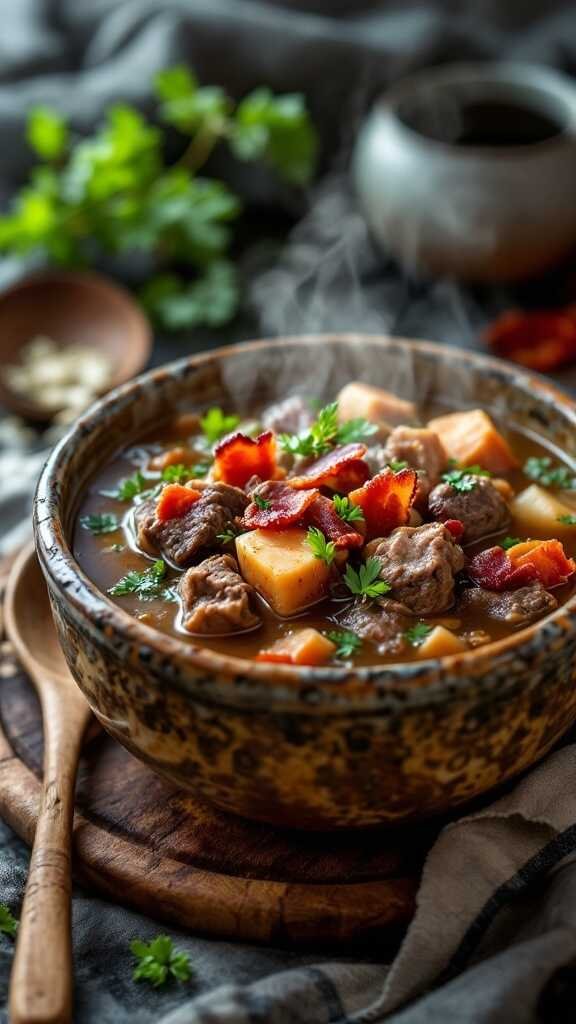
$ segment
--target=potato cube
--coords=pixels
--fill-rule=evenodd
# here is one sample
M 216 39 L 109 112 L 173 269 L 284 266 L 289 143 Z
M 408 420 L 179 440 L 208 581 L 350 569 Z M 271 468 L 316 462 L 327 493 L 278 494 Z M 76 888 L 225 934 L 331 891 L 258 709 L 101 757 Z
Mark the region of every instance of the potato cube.
M 495 474 L 504 473 L 516 467 L 518 462 L 504 437 L 499 433 L 490 417 L 481 408 L 462 412 L 456 412 L 432 419 L 428 424 L 429 428 L 438 434 L 449 457 L 454 459 L 463 466 L 478 464 Z
M 531 537 L 542 539 L 555 538 L 560 534 L 576 536 L 575 527 L 564 524 L 559 521 L 560 517 L 576 513 L 576 509 L 570 507 L 540 485 L 534 483 L 518 494 L 511 503 L 511 512 L 514 518 L 514 529 Z
M 253 586 L 280 616 L 290 616 L 323 598 L 327 593 L 330 569 L 323 561 L 315 557 L 306 541 L 307 531 L 303 529 L 292 528 L 283 530 L 254 530 L 240 535 L 236 540 L 236 550 L 241 572 L 245 580 Z
M 341 389 L 337 397 L 340 421 L 358 418 L 363 418 L 369 421 L 381 424 L 393 425 L 412 423 L 417 420 L 417 412 L 415 404 L 405 400 L 383 389 L 367 384 L 359 382 L 351 382 Z
M 422 644 L 418 647 L 418 656 L 421 658 L 436 658 L 454 654 L 460 653 L 468 649 L 464 640 L 456 635 L 444 626 L 439 625 L 434 627 Z
M 332 658 L 336 650 L 336 645 L 314 628 L 303 628 L 295 631 L 279 639 L 267 649 L 260 652 L 257 660 L 302 665 L 320 665 Z

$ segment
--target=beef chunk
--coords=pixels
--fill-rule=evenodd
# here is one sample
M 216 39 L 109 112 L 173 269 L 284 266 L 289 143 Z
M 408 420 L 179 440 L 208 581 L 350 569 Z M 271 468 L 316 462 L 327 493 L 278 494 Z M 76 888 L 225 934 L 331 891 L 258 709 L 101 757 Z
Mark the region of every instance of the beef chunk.
M 472 490 L 461 492 L 448 483 L 439 483 L 431 492 L 428 499 L 429 511 L 434 518 L 440 521 L 451 519 L 461 520 L 465 528 L 463 541 L 467 543 L 505 528 L 510 523 L 510 511 L 505 499 L 489 478 L 473 476 L 474 486 Z
M 239 573 L 236 560 L 231 555 L 221 555 L 208 558 L 195 567 L 188 569 L 180 580 L 179 591 L 182 602 L 184 628 L 192 633 L 216 635 L 248 630 L 262 624 L 256 609 L 256 593 L 253 587 L 244 581 Z
M 496 592 L 477 587 L 473 587 L 464 591 L 459 602 L 459 608 L 479 611 L 490 618 L 502 621 L 514 626 L 524 626 L 553 611 L 558 605 L 556 598 L 544 589 L 543 585 L 538 581 L 514 591 Z
M 413 614 L 423 615 L 436 614 L 450 607 L 454 599 L 454 576 L 464 565 L 464 554 L 448 530 L 440 523 L 427 523 L 417 527 L 400 527 L 393 531 L 389 537 L 372 541 L 366 548 L 366 555 L 377 557 L 381 564 L 381 577 L 391 585 L 391 597 L 407 606 Z
M 262 422 L 264 427 L 277 433 L 297 434 L 308 429 L 314 419 L 314 415 L 311 409 L 304 399 L 299 396 L 294 395 L 268 407 L 262 414 Z
M 160 553 L 176 566 L 183 567 L 190 564 L 197 554 L 218 545 L 217 535 L 225 531 L 245 509 L 248 503 L 248 497 L 241 489 L 224 483 L 207 483 L 202 489 L 201 497 L 195 502 L 184 516 L 161 522 L 155 516 L 156 500 L 148 501 L 137 507 L 135 516 L 138 546 L 150 553 Z
M 404 634 L 414 621 L 408 609 L 394 601 L 385 599 L 380 602 L 369 602 L 357 599 L 338 617 L 338 625 L 353 631 L 363 638 L 375 644 L 380 654 L 392 656 L 402 654 L 406 648 Z
M 418 484 L 414 503 L 421 508 L 426 506 L 426 500 L 431 489 L 439 482 L 441 474 L 447 463 L 447 455 L 437 434 L 426 428 L 415 428 L 407 426 L 398 426 L 391 433 L 382 452 L 383 465 L 396 461 L 403 461 L 418 472 Z

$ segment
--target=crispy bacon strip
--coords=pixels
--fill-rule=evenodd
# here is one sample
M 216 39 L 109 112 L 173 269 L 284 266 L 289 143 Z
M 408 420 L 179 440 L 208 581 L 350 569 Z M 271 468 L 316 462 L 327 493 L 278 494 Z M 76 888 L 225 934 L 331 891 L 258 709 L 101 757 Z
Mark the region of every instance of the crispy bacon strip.
M 306 523 L 319 528 L 329 540 L 334 542 L 337 548 L 347 549 L 363 547 L 364 542 L 364 536 L 355 530 L 337 515 L 332 500 L 320 494 L 306 511 Z M 297 492 L 301 493 L 311 493 L 309 492 Z
M 564 583 L 576 569 L 576 564 L 573 559 L 567 557 L 561 542 L 555 539 L 544 541 L 526 541 L 513 546 L 508 551 L 508 556 L 513 565 L 518 568 L 531 566 L 545 587 L 554 587 Z
M 300 475 L 289 478 L 290 485 L 297 489 L 305 489 L 324 486 L 346 494 L 350 489 L 358 487 L 367 480 L 370 474 L 369 466 L 362 460 L 368 448 L 363 443 L 351 443 L 333 449 L 313 462 L 303 470 Z
M 276 471 L 276 442 L 272 431 L 266 431 L 253 439 L 239 431 L 225 438 L 216 446 L 213 473 L 214 479 L 242 488 L 252 476 L 256 475 L 265 481 L 275 477 Z
M 164 486 L 158 500 L 156 507 L 156 518 L 162 522 L 175 518 L 180 518 L 184 516 L 189 509 L 200 497 L 200 491 L 175 483 Z
M 468 565 L 468 572 L 471 578 L 481 586 L 494 591 L 512 590 L 524 586 L 537 579 L 537 574 L 534 566 L 530 564 L 515 566 L 508 554 L 501 546 L 495 546 L 478 553 L 470 561 Z
M 367 530 L 367 539 L 384 536 L 399 526 L 405 525 L 408 520 L 417 485 L 417 473 L 411 469 L 403 469 L 395 473 L 386 468 L 367 482 L 363 487 L 349 493 L 349 498 L 352 503 L 362 508 Z
M 297 491 L 286 483 L 281 481 L 268 481 L 257 488 L 256 494 L 270 504 L 265 508 L 261 508 L 256 502 L 252 501 L 245 511 L 241 524 L 247 529 L 283 529 L 303 520 L 307 510 L 315 501 L 319 495 L 317 488 L 304 491 Z
M 574 308 L 568 307 L 564 309 L 538 310 L 527 312 L 511 310 L 504 313 L 491 324 L 486 333 L 487 342 L 497 354 L 513 360 L 522 365 L 543 372 L 549 371 L 576 361 L 576 318 Z

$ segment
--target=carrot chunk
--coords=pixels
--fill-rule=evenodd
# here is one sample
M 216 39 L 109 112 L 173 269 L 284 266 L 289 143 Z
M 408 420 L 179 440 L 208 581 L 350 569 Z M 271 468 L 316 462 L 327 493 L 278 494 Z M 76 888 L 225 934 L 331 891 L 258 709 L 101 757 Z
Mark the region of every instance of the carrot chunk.
M 240 432 L 235 433 L 225 438 L 216 446 L 213 473 L 214 479 L 242 488 L 252 476 L 257 475 L 264 481 L 275 477 L 277 468 L 276 461 L 276 442 L 272 431 L 265 431 L 254 439 Z
M 417 473 L 411 469 L 403 469 L 395 473 L 388 468 L 371 479 L 362 487 L 349 493 L 351 503 L 362 508 L 366 525 L 367 539 L 385 536 L 398 526 L 405 525 L 408 520 L 417 485 Z
M 313 666 L 323 664 L 333 656 L 337 647 L 317 630 L 313 628 L 302 628 L 282 637 L 265 650 L 260 651 L 256 657 L 256 661 L 265 662 Z
M 173 484 L 167 484 L 163 489 L 159 497 L 156 507 L 156 518 L 160 521 L 164 522 L 174 518 L 181 518 L 200 497 L 200 492 L 191 488 L 175 483 Z
M 573 559 L 567 557 L 562 544 L 559 540 L 552 539 L 545 541 L 526 541 L 513 546 L 508 551 L 508 556 L 513 565 L 519 568 L 526 566 L 532 566 L 544 587 L 554 587 L 566 582 L 568 578 L 576 569 L 576 564 Z
M 504 473 L 518 466 L 518 462 L 506 440 L 498 431 L 490 417 L 483 410 L 475 409 L 470 411 L 452 413 L 431 420 L 428 425 L 439 437 L 449 457 L 454 459 L 463 466 L 478 464 L 495 474 Z

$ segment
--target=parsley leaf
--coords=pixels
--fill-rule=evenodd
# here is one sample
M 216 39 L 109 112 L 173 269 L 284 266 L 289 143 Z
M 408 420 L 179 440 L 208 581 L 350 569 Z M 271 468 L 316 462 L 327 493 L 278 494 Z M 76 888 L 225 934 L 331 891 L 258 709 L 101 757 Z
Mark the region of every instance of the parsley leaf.
M 469 466 L 464 466 L 455 459 L 451 458 L 448 461 L 448 468 L 451 470 L 461 470 L 470 475 L 489 478 L 494 475 L 489 470 L 485 469 L 479 464 L 473 464 Z
M 509 549 L 517 544 L 521 543 L 521 539 L 516 537 L 510 536 L 508 535 L 501 541 L 500 545 L 505 551 Z
M 280 172 L 289 184 L 304 185 L 309 180 L 311 171 L 316 162 L 317 148 L 316 136 L 307 115 L 303 97 L 299 94 L 289 94 L 275 97 L 268 88 L 258 88 L 243 99 L 238 106 L 230 131 L 230 145 L 235 155 L 242 160 L 261 159 Z
M 393 472 L 398 472 L 403 469 L 408 468 L 408 462 L 405 460 L 392 460 L 386 464 Z
M 155 987 L 161 987 L 170 977 L 184 983 L 192 977 L 188 954 L 175 949 L 173 942 L 168 936 L 159 935 L 149 943 L 136 939 L 131 942 L 130 949 L 137 961 L 133 974 L 133 979 L 137 981 L 144 980 L 149 982 Z
M 576 525 L 576 515 L 572 514 L 564 514 L 557 517 L 557 521 L 565 525 L 573 526 Z
M 139 470 L 131 477 L 125 478 L 119 481 L 116 490 L 102 490 L 100 493 L 105 496 L 114 498 L 119 501 L 126 502 L 133 500 L 138 495 L 142 494 L 146 489 L 147 481 Z
M 422 622 L 415 624 L 415 625 L 404 632 L 404 637 L 409 644 L 414 647 L 420 646 L 431 632 L 433 627 Z
M 334 508 L 338 516 L 343 520 L 350 523 L 363 521 L 364 517 L 362 508 L 353 504 L 348 497 L 335 495 L 333 499 Z
M 358 653 L 362 646 L 362 639 L 355 632 L 347 630 L 334 630 L 325 632 L 327 638 L 336 645 L 336 650 L 334 656 L 341 659 L 348 659 Z
M 201 428 L 209 443 L 214 443 L 235 429 L 240 421 L 238 416 L 233 414 L 226 415 L 221 408 L 214 407 L 209 409 L 201 419 Z
M 0 932 L 1 932 L 13 938 L 16 936 L 18 926 L 18 922 L 14 917 L 6 905 L 0 903 Z
M 271 504 L 271 500 L 267 499 L 263 497 L 258 494 L 254 494 L 252 499 L 255 504 L 262 510 L 266 510 L 270 508 Z
M 281 447 L 292 454 L 304 456 L 320 456 L 330 450 L 332 446 L 363 440 L 377 430 L 377 425 L 359 418 L 347 421 L 342 424 L 338 424 L 338 402 L 333 402 L 320 409 L 316 419 L 308 430 L 298 435 L 279 434 L 279 442 Z
M 221 533 L 217 534 L 217 539 L 223 544 L 227 544 L 231 543 L 240 535 L 242 531 L 233 524 L 231 524 Z
M 327 540 L 323 532 L 318 527 L 309 527 L 307 533 L 306 542 L 312 551 L 315 557 L 323 561 L 329 567 L 334 560 L 336 549 L 335 543 Z
M 65 121 L 57 112 L 45 106 L 41 105 L 33 108 L 29 114 L 26 129 L 26 139 L 40 157 L 49 161 L 58 159 L 63 155 L 68 143 L 68 131 Z
M 466 470 L 460 469 L 455 469 L 447 472 L 442 475 L 442 480 L 447 483 L 455 490 L 463 493 L 472 491 L 476 488 L 477 483 L 473 475 Z
M 81 527 L 89 531 L 94 535 L 100 535 L 115 532 L 119 529 L 120 524 L 118 518 L 112 514 L 93 514 L 95 515 L 81 516 L 80 521 Z
M 543 485 L 565 490 L 576 490 L 576 477 L 566 466 L 554 465 L 553 461 L 549 456 L 539 457 L 532 456 L 527 459 L 523 467 L 523 472 L 531 479 L 537 481 Z
M 164 585 L 167 568 L 163 560 L 158 560 L 144 571 L 131 570 L 112 587 L 107 590 L 111 596 L 122 596 L 133 594 L 142 600 L 152 600 L 156 599 L 173 600 L 174 596 L 172 591 Z
M 358 572 L 348 565 L 343 578 L 346 585 L 352 594 L 374 599 L 384 595 L 391 590 L 391 586 L 387 581 L 380 579 L 381 564 L 377 558 L 370 557 L 360 567 Z

